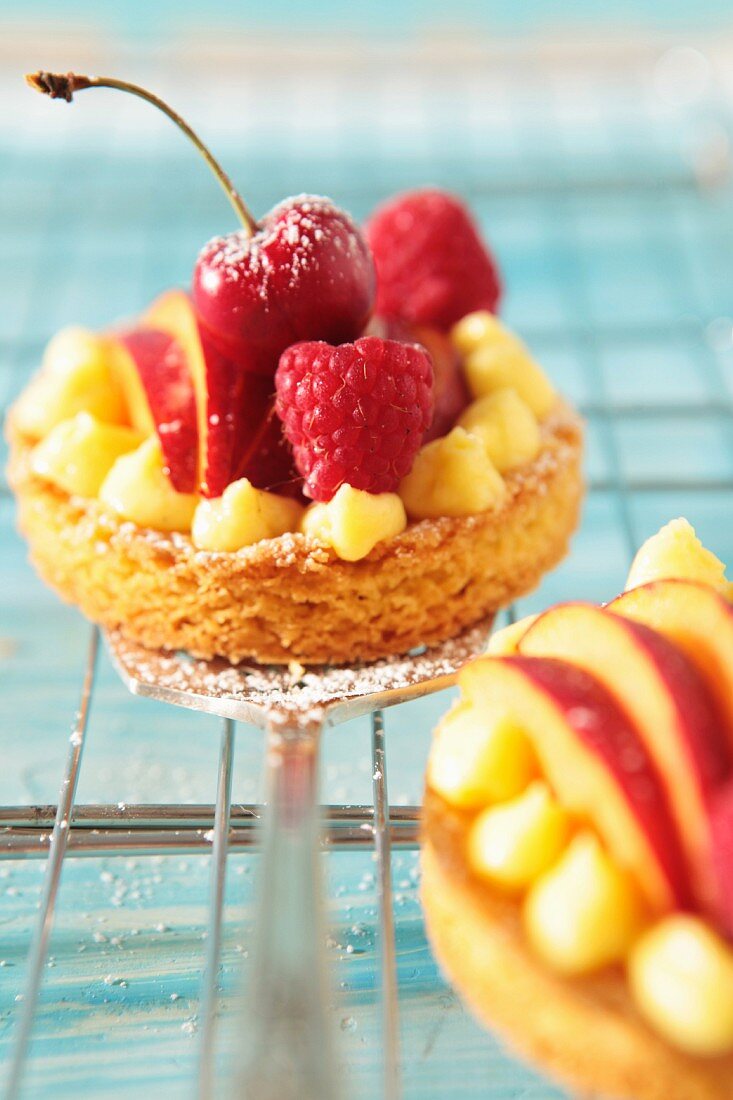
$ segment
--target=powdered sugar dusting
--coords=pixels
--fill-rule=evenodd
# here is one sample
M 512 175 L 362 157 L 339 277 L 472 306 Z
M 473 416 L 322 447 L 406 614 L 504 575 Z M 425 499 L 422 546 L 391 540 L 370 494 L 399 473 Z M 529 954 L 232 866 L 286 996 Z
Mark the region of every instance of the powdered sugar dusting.
M 268 239 L 259 234 L 251 237 L 243 230 L 228 235 L 214 238 L 205 246 L 207 261 L 202 278 L 208 293 L 216 293 L 222 284 L 236 284 L 246 279 L 256 289 L 263 300 L 267 299 L 269 289 L 268 284 L 274 267 L 266 248 Z
M 319 265 L 319 248 L 331 245 L 339 252 L 356 260 L 364 254 L 364 243 L 356 224 L 325 196 L 297 195 L 282 202 L 268 214 L 257 233 L 251 236 L 244 230 L 213 238 L 201 251 L 206 258 L 202 278 L 207 291 L 214 294 L 221 284 L 236 284 L 246 280 L 263 302 L 268 300 L 274 274 L 278 274 L 278 283 L 293 291 L 305 272 Z
M 444 687 L 465 662 L 485 650 L 490 623 L 482 623 L 441 644 L 419 653 L 387 658 L 371 663 L 351 666 L 320 666 L 307 669 L 289 666 L 232 665 L 221 659 L 207 661 L 191 659 L 187 654 L 151 651 L 125 638 L 117 631 L 107 632 L 107 640 L 113 657 L 125 679 L 141 694 L 154 694 L 171 702 L 217 712 L 217 703 L 256 707 L 269 716 L 278 715 L 287 720 L 307 721 L 336 705 L 359 699 L 372 698 L 364 710 L 371 710 L 408 695 Z M 201 699 L 212 701 L 214 705 L 201 707 Z M 230 713 L 230 708 L 223 707 L 221 713 Z

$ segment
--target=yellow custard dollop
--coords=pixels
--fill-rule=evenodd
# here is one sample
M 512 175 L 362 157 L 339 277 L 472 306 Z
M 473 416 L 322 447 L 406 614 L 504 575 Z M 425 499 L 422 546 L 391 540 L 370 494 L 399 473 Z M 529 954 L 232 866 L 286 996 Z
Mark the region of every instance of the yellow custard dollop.
M 367 556 L 378 543 L 401 533 L 407 527 L 407 518 L 402 500 L 394 493 L 371 494 L 344 483 L 329 502 L 313 504 L 304 512 L 300 528 L 305 535 L 330 545 L 339 557 L 348 561 L 357 561 Z
M 192 541 L 198 549 L 213 551 L 233 552 L 264 539 L 273 538 L 297 529 L 304 509 L 296 501 L 256 488 L 245 478 L 231 483 L 219 498 L 201 500 L 196 508 L 192 525 Z
M 480 813 L 472 824 L 468 841 L 468 860 L 474 872 L 491 883 L 510 891 L 522 890 L 528 886 L 557 860 L 567 842 L 571 826 L 571 818 L 554 797 L 546 783 L 536 779 L 515 798 L 487 808 Z
M 555 391 L 521 341 L 488 312 L 481 311 L 466 316 L 452 329 L 451 338 L 463 361 L 463 367 L 469 389 L 475 399 L 460 416 L 455 427 L 446 435 L 430 442 L 419 451 L 412 469 L 398 487 L 409 517 L 415 520 L 445 516 L 458 517 L 484 512 L 500 504 L 507 490 L 502 475 L 533 460 L 541 449 L 540 421 L 548 415 L 556 401 Z
M 452 330 L 452 339 L 459 352 L 465 356 L 464 368 L 469 389 L 475 399 L 509 386 L 516 391 L 538 419 L 543 419 L 549 414 L 556 400 L 554 389 L 521 340 L 501 324 L 497 318 L 487 311 L 466 315 Z
M 704 920 L 688 914 L 674 914 L 657 923 L 633 947 L 628 960 L 629 981 L 638 1006 L 649 1022 L 675 1046 L 695 1055 L 714 1055 L 728 1052 L 733 1046 L 733 950 Z
M 531 409 L 515 390 L 509 387 L 503 387 L 476 400 L 463 412 L 458 421 L 458 425 L 479 438 L 485 446 L 487 455 L 499 472 L 503 473 L 532 461 L 539 453 L 541 442 L 538 421 Z
M 32 451 L 30 462 L 33 473 L 70 494 L 91 498 L 96 497 L 105 478 L 118 458 L 139 446 L 142 436 L 131 428 L 101 422 L 87 412 L 80 412 L 75 416 L 56 425 Z
M 566 975 L 584 974 L 623 960 L 644 925 L 646 915 L 640 893 L 631 875 L 616 864 L 594 833 L 583 831 L 573 839 L 557 861 L 531 885 L 523 907 L 523 918 L 526 934 L 534 950 L 555 970 Z
M 489 804 L 511 798 L 521 793 L 537 771 L 537 763 L 531 743 L 522 729 L 509 718 L 499 718 L 462 699 L 443 718 L 436 731 L 428 762 L 428 782 L 451 805 L 461 809 L 479 809 Z
M 112 424 L 128 424 L 126 401 L 111 364 L 110 344 L 107 339 L 88 330 L 75 326 L 60 330 L 48 344 L 43 357 L 42 369 L 20 396 L 13 409 L 13 419 L 19 430 L 33 439 L 43 439 L 56 426 L 82 412 L 87 412 L 100 421 Z
M 111 468 L 99 491 L 99 499 L 121 518 L 142 526 L 168 532 L 189 533 L 199 498 L 197 494 L 178 493 L 172 486 L 165 470 L 162 452 L 157 436 L 152 436 L 132 452 L 119 458 Z
M 627 590 L 654 581 L 666 579 L 681 579 L 707 584 L 726 596 L 730 596 L 731 586 L 725 575 L 725 565 L 720 559 L 702 544 L 691 524 L 685 518 L 678 518 L 669 522 L 641 546 L 632 563 L 626 583 Z
M 419 520 L 428 518 L 457 517 L 483 512 L 501 503 L 505 493 L 505 484 L 501 475 L 492 462 L 481 439 L 460 427 L 455 427 L 450 433 L 427 444 L 418 452 L 411 471 L 400 484 L 399 494 L 411 519 Z

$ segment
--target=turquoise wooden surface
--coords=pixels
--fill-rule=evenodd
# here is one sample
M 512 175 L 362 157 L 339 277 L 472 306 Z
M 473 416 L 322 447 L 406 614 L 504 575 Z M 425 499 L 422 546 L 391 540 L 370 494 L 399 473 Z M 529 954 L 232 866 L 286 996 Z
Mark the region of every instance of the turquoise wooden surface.
M 597 31 L 600 23 L 612 27 L 693 29 L 727 27 L 730 23 L 730 10 L 726 0 L 700 0 L 693 6 L 686 0 L 619 0 L 611 7 L 599 0 L 564 0 L 560 6 L 551 0 L 526 0 L 521 5 L 509 0 L 455 0 L 448 11 L 440 0 L 407 0 L 399 5 L 389 0 L 369 0 L 357 5 L 345 5 L 336 0 L 314 0 L 303 6 L 288 0 L 272 0 L 266 5 L 253 4 L 234 6 L 226 0 L 207 0 L 206 25 L 220 32 L 233 26 L 257 31 L 332 30 L 339 32 L 355 30 L 374 37 L 410 34 L 432 28 L 441 31 L 447 26 L 466 28 L 471 32 L 500 30 L 504 33 L 554 33 L 559 26 L 564 31 L 569 26 Z M 163 36 L 185 29 L 201 31 L 201 9 L 195 0 L 158 0 L 154 5 L 142 0 L 104 0 L 73 0 L 64 7 L 67 25 L 101 26 L 138 41 L 152 34 Z M 52 21 L 58 15 L 54 0 L 25 0 L 21 19 L 15 0 L 0 0 L 0 14 L 7 12 L 11 22 L 27 23 L 29 16 Z
M 716 93 L 677 110 L 648 96 L 645 86 L 592 72 L 575 96 L 543 70 L 521 68 L 498 105 L 482 91 L 485 74 L 455 72 L 451 80 L 403 82 L 401 95 L 391 99 L 377 79 L 366 91 L 338 73 L 315 100 L 320 109 L 293 114 L 298 88 L 259 91 L 255 80 L 239 89 L 262 109 L 217 114 L 232 90 L 215 81 L 180 90 L 175 101 L 198 121 L 259 213 L 283 194 L 308 189 L 327 192 L 362 217 L 384 194 L 428 180 L 458 189 L 470 200 L 500 257 L 507 281 L 506 318 L 525 335 L 558 384 L 587 414 L 589 498 L 571 556 L 516 613 L 568 596 L 602 600 L 620 589 L 634 545 L 672 515 L 686 514 L 721 556 L 733 561 L 733 433 L 730 428 L 733 375 L 733 196 L 728 186 L 698 189 L 690 163 L 691 135 L 730 128 L 729 107 Z M 31 101 L 12 91 L 12 108 L 0 123 L 0 402 L 5 406 L 34 368 L 46 337 L 69 320 L 98 326 L 137 310 L 168 283 L 185 283 L 199 244 L 230 222 L 217 190 L 180 142 L 134 104 L 82 101 L 72 109 Z M 26 1084 L 27 1097 L 188 1096 L 196 1057 L 198 991 L 207 916 L 208 862 L 205 856 L 67 861 Z M 13 526 L 13 506 L 4 484 L 0 505 L 0 745 L 0 803 L 55 802 L 89 630 L 75 611 L 61 606 L 33 575 Z M 441 979 L 426 943 L 419 907 L 416 855 L 398 852 L 393 859 L 405 1096 L 547 1100 L 562 1094 L 505 1054 L 473 1021 Z M 80 802 L 212 801 L 218 750 L 218 722 L 128 697 L 103 658 L 78 796 Z M 378 926 L 372 856 L 336 853 L 327 856 L 334 1017 L 353 1098 L 380 1095 Z M 43 869 L 40 862 L 0 863 L 0 1057 L 7 1062 Z M 229 861 L 222 1003 L 222 1074 L 237 1038 L 240 971 L 246 972 L 257 856 L 236 855 Z M 448 703 L 445 695 L 403 707 L 388 716 L 389 791 L 393 803 L 418 801 L 431 726 Z M 325 736 L 324 797 L 333 802 L 370 801 L 369 726 L 358 721 Z M 233 799 L 248 802 L 261 796 L 261 739 L 256 730 L 238 728 Z M 156 85 L 175 89 L 172 69 L 163 66 Z

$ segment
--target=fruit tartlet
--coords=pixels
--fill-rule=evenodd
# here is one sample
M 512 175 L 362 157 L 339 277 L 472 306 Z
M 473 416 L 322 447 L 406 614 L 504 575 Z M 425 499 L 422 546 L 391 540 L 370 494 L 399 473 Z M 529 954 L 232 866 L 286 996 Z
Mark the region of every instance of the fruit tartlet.
M 625 593 L 604 607 L 583 603 L 562 604 L 495 634 L 487 655 L 466 666 L 458 677 L 462 696 L 438 727 L 429 758 L 423 832 L 423 898 L 427 928 L 437 959 L 476 1015 L 560 1081 L 588 1093 L 644 1100 L 722 1100 L 733 1095 L 733 609 L 723 564 L 699 542 L 688 522 L 676 519 L 646 543 L 635 558 Z
M 99 334 L 66 328 L 48 344 L 41 369 L 8 414 L 9 476 L 34 565 L 47 582 L 92 619 L 148 647 L 186 650 L 197 656 L 278 663 L 368 660 L 447 639 L 532 588 L 565 553 L 582 498 L 580 421 L 558 395 L 523 344 L 497 320 L 500 286 L 497 268 L 464 206 L 452 196 L 430 189 L 398 196 L 376 211 L 363 230 L 327 198 L 303 195 L 285 200 L 257 223 L 209 153 L 194 136 L 242 219 L 242 229 L 209 242 L 197 258 L 191 292 L 167 291 L 133 324 Z M 107 79 L 41 73 L 29 80 L 56 99 L 96 85 L 123 88 L 173 113 L 145 90 Z

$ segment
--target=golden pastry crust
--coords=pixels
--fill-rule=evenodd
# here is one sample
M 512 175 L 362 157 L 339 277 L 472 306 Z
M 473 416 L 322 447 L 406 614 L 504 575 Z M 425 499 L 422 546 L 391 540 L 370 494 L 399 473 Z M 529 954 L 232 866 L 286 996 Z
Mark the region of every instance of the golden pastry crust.
M 476 516 L 420 521 L 355 563 L 340 560 L 329 547 L 294 533 L 263 541 L 233 553 L 198 552 L 187 536 L 162 534 L 119 520 L 96 501 L 71 497 L 33 475 L 29 466 L 30 443 L 13 427 L 12 410 L 6 427 L 10 445 L 9 481 L 18 501 L 19 527 L 29 542 L 31 560 L 44 580 L 93 620 L 151 648 L 182 649 L 202 658 L 222 656 L 234 662 L 253 658 L 264 663 L 316 663 L 370 660 L 447 639 L 535 587 L 544 573 L 563 557 L 578 519 L 583 487 L 581 473 L 582 429 L 578 416 L 560 401 L 542 428 L 543 448 L 533 463 L 506 476 L 507 497 L 499 508 Z
M 438 795 L 428 790 L 423 811 L 422 898 L 428 934 L 437 959 L 457 990 L 484 1023 L 500 1032 L 520 1053 L 530 1058 L 563 1083 L 588 1093 L 634 1100 L 726 1100 L 733 1095 L 733 1057 L 693 1058 L 671 1048 L 646 1025 L 634 1007 L 621 969 L 611 969 L 586 978 L 569 980 L 553 974 L 528 947 L 521 928 L 519 904 L 484 885 L 469 872 L 464 855 L 469 817 L 450 808 Z

